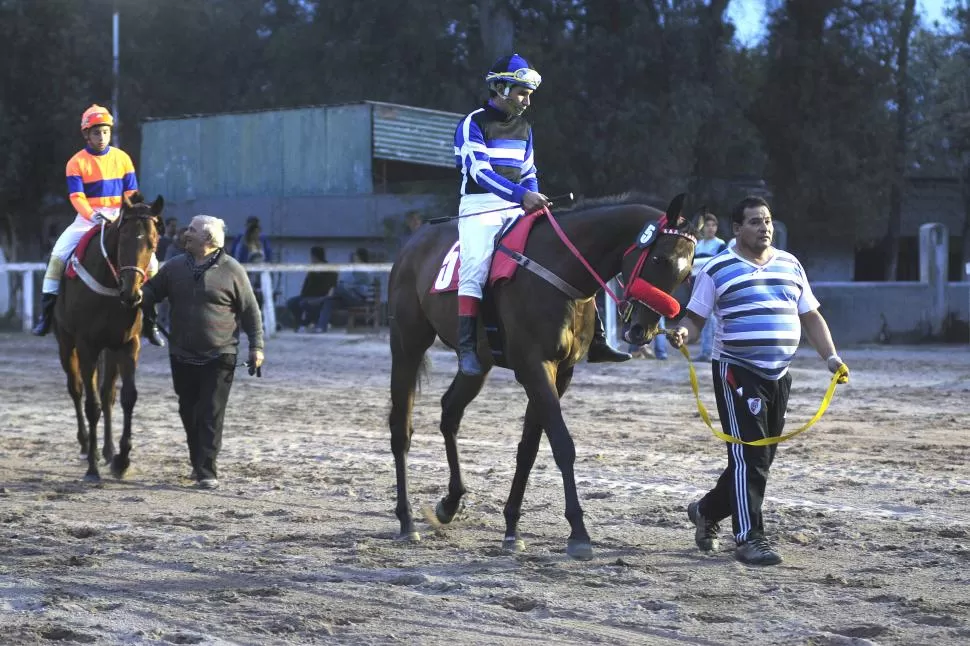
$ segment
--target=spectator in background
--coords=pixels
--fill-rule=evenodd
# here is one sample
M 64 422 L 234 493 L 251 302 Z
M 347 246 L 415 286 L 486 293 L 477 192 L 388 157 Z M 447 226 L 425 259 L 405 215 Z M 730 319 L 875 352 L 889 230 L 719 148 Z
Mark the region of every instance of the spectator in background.
M 288 300 L 286 306 L 294 319 L 294 329 L 298 331 L 318 320 L 324 302 L 324 298 L 331 294 L 337 283 L 338 274 L 328 271 L 308 271 L 299 295 Z M 310 249 L 311 264 L 322 264 L 327 262 L 325 249 L 320 246 L 315 246 Z
M 235 240 L 230 250 L 230 254 L 241 263 L 274 262 L 268 239 L 262 235 L 260 220 L 255 216 L 250 216 L 246 222 L 244 233 Z
M 339 273 L 336 284 L 324 298 L 317 324 L 313 332 L 328 332 L 329 324 L 335 307 L 351 308 L 362 305 L 374 298 L 373 277 L 367 272 L 344 271 Z M 369 252 L 364 248 L 359 248 L 351 254 L 350 263 L 369 263 Z
M 179 229 L 174 237 L 173 241 L 166 250 L 163 260 L 167 261 L 181 254 L 185 253 L 185 235 L 189 227 L 183 227 Z
M 262 234 L 259 220 L 255 215 L 247 219 L 247 224 L 244 234 L 237 239 L 231 254 L 235 259 L 244 265 L 262 264 L 271 262 L 269 243 Z M 255 272 L 248 273 L 252 287 L 257 299 L 261 306 L 265 303 L 259 274 Z
M 166 259 L 166 253 L 169 247 L 174 241 L 178 232 L 178 220 L 173 217 L 165 219 L 165 227 L 162 235 L 159 239 L 158 246 L 156 250 L 156 256 L 162 259 Z
M 396 255 L 399 255 L 401 251 L 422 225 L 424 221 L 419 211 L 415 210 L 411 210 L 406 213 L 402 232 L 397 236 L 397 244 Z
M 718 223 L 717 217 L 703 206 L 702 213 L 699 217 L 697 227 L 701 233 L 701 238 L 697 243 L 691 274 L 693 280 L 697 276 L 709 260 L 726 249 L 727 245 L 721 238 L 717 237 Z M 693 360 L 703 362 L 710 362 L 712 357 L 713 343 L 715 324 L 713 315 L 708 319 L 701 332 L 701 347 L 700 354 Z

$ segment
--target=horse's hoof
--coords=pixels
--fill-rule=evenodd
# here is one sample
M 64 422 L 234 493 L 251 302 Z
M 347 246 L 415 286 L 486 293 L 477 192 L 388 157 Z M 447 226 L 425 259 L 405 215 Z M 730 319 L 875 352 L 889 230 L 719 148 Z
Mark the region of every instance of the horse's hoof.
M 117 479 L 124 479 L 130 465 L 130 460 L 121 458 L 117 456 L 111 461 L 111 467 L 112 475 Z
M 84 482 L 93 483 L 98 483 L 102 480 L 98 473 L 86 473 L 83 479 Z
M 419 543 L 421 539 L 419 532 L 415 531 L 410 531 L 410 532 L 398 534 L 395 538 L 395 542 Z
M 114 460 L 116 456 L 113 452 L 103 452 L 102 455 L 105 464 L 111 464 L 113 460 Z
M 512 537 L 504 537 L 502 544 L 502 549 L 505 551 L 515 553 L 521 553 L 525 552 L 526 548 L 525 542 L 520 538 L 514 536 Z
M 567 547 L 566 551 L 567 555 L 574 559 L 586 561 L 593 559 L 593 551 L 591 543 L 587 540 L 581 540 L 569 539 L 567 543 Z
M 454 513 L 448 514 L 444 506 L 444 499 L 443 499 L 437 503 L 435 510 L 435 517 L 441 524 L 445 525 L 450 523 L 459 516 L 464 507 L 463 501 L 459 501 Z

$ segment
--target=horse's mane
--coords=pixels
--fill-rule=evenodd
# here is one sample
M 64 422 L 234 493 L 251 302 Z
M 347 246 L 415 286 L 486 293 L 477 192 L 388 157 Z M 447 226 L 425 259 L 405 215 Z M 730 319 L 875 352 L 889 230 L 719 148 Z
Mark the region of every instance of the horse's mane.
M 663 199 L 653 194 L 637 191 L 628 191 L 623 193 L 593 198 L 581 197 L 570 206 L 562 209 L 562 213 L 578 213 L 595 208 L 606 206 L 615 206 L 629 204 L 644 204 L 663 211 L 666 205 Z
M 645 205 L 654 208 L 663 213 L 667 207 L 667 203 L 657 195 L 640 191 L 632 190 L 623 193 L 593 198 L 581 197 L 570 206 L 554 210 L 557 216 L 561 215 L 575 216 L 596 208 L 607 206 L 617 206 L 633 204 Z M 691 218 L 687 218 L 687 232 L 696 237 L 700 235 Z

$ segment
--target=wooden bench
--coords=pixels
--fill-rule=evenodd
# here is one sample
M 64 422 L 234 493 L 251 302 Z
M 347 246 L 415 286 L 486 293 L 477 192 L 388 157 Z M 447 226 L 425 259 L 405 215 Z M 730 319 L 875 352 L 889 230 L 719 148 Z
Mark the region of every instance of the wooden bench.
M 379 278 L 375 278 L 372 283 L 374 298 L 361 305 L 348 308 L 346 311 L 347 317 L 346 329 L 348 333 L 352 332 L 359 323 L 365 327 L 370 327 L 375 331 L 379 330 L 381 321 L 382 308 L 381 293 L 381 283 Z

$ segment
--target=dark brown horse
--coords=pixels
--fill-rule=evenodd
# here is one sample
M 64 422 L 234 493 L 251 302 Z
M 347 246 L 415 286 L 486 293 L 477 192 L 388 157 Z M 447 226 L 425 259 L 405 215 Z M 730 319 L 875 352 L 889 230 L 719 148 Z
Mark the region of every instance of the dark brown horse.
M 141 287 L 147 278 L 147 268 L 163 226 L 161 216 L 164 203 L 161 195 L 151 204 L 144 203 L 140 195 L 135 193 L 130 201 L 126 198 L 116 221 L 105 226 L 101 234 L 92 239 L 77 270 L 78 279 L 64 279 L 55 309 L 55 331 L 59 346 L 61 364 L 67 375 L 68 391 L 74 403 L 81 451 L 87 455 L 88 467 L 85 478 L 88 482 L 101 480 L 97 463 L 97 424 L 104 411 L 104 441 L 102 454 L 115 477 L 122 478 L 130 464 L 132 414 L 137 398 L 135 375 L 140 348 L 140 333 L 142 325 Z M 123 430 L 119 454 L 115 455 L 111 430 L 111 411 L 115 397 L 115 387 L 119 372 L 122 379 L 121 400 L 123 411 Z M 102 369 L 100 393 L 98 389 L 99 355 Z M 82 393 L 85 397 L 83 413 L 81 405 Z
M 525 548 L 517 533 L 523 495 L 544 428 L 564 483 L 567 519 L 571 527 L 566 553 L 575 558 L 592 558 L 592 547 L 583 519 L 574 476 L 575 446 L 561 414 L 560 399 L 570 384 L 575 364 L 586 354 L 592 338 L 594 317 L 592 297 L 601 286 L 543 216 L 536 222 L 523 254 L 573 287 L 571 294 L 520 267 L 513 278 L 490 288 L 504 342 L 504 357 L 529 396 L 524 425 L 518 448 L 515 474 L 504 511 L 506 530 L 503 547 L 517 552 Z M 647 302 L 671 316 L 677 306 L 668 296 L 690 273 L 697 233 L 682 214 L 683 194 L 672 201 L 666 213 L 624 197 L 588 202 L 560 215 L 563 232 L 600 277 L 607 279 L 621 273 L 626 295 L 624 339 L 641 346 L 657 335 L 660 315 Z M 407 459 L 413 429 L 411 419 L 416 384 L 425 362 L 424 355 L 437 335 L 453 349 L 457 341 L 456 293 L 428 293 L 457 237 L 456 225 L 431 225 L 417 231 L 393 267 L 389 284 L 390 343 L 392 356 L 390 431 L 397 478 L 397 515 L 403 540 L 421 540 L 415 528 L 408 492 Z M 462 479 L 456 438 L 465 408 L 478 395 L 493 361 L 485 335 L 480 333 L 478 354 L 485 372 L 479 377 L 458 373 L 443 397 L 441 426 L 450 472 L 448 492 L 434 511 L 441 524 L 453 521 L 466 490 Z

